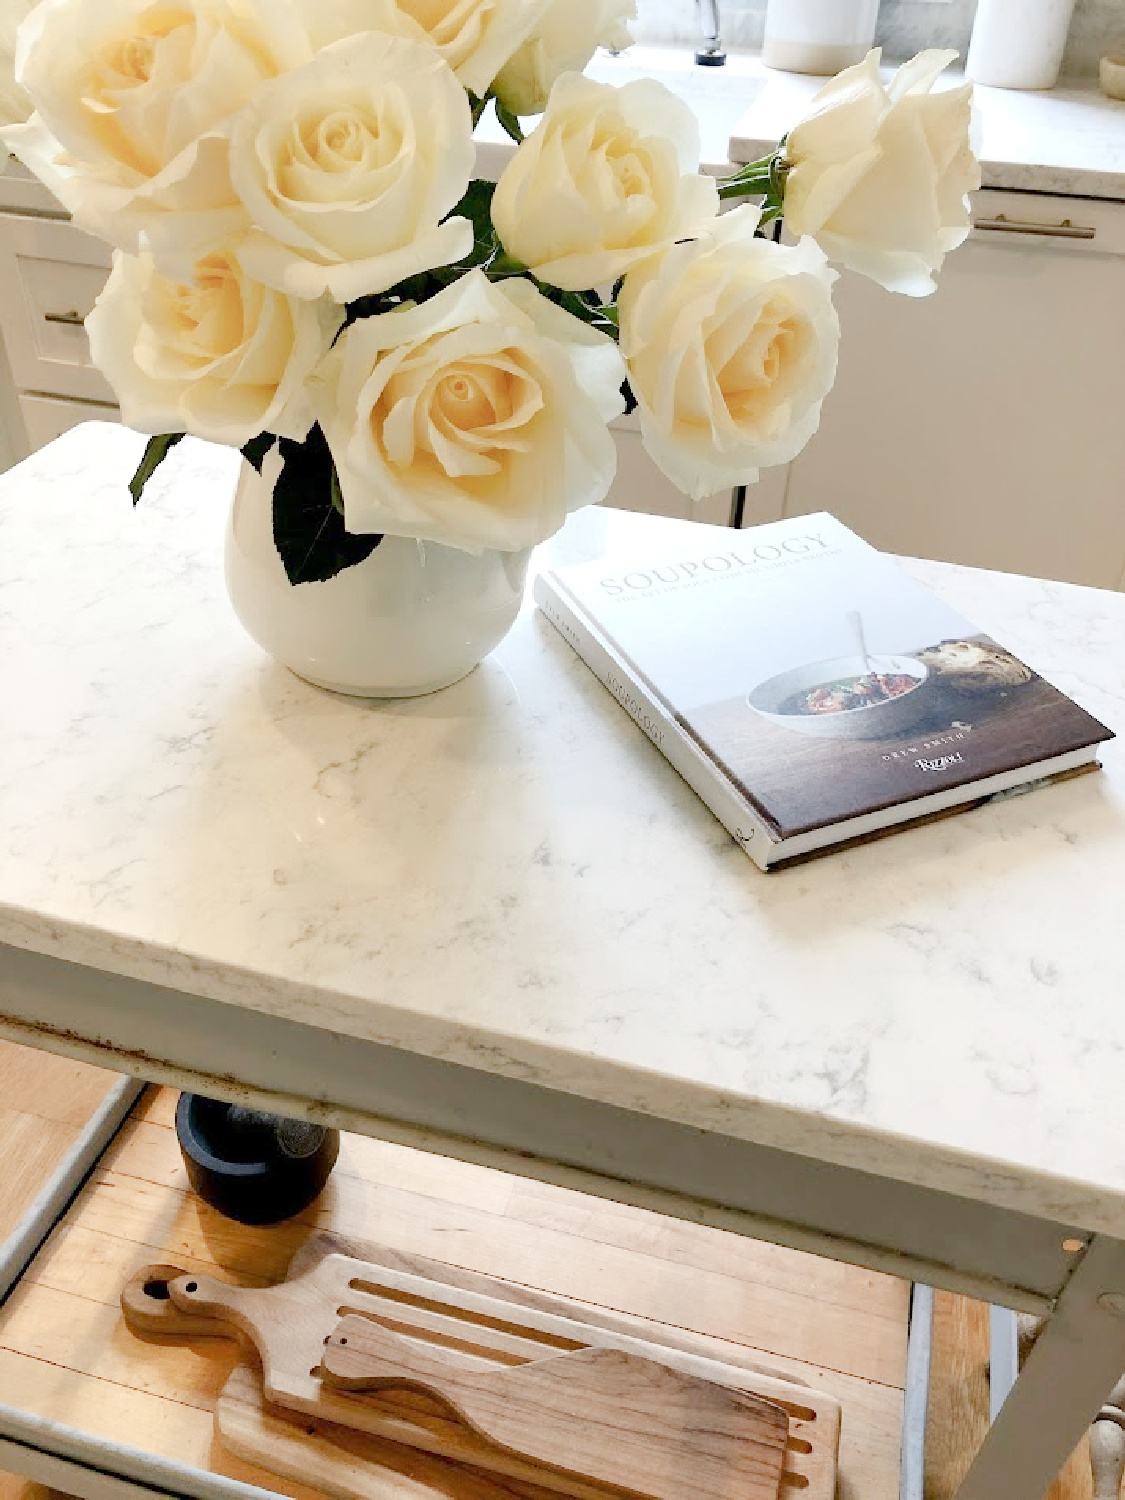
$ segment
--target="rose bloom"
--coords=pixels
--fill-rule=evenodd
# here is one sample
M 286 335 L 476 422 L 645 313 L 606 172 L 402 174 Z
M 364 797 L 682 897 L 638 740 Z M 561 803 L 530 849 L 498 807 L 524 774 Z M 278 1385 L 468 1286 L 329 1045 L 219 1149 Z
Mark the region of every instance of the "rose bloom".
M 492 221 L 504 248 L 545 282 L 564 289 L 581 290 L 609 283 L 715 215 L 719 204 L 714 180 L 699 174 L 699 127 L 692 110 L 661 84 L 645 79 L 616 88 L 570 73 L 554 84 L 542 121 L 520 146 L 500 177 L 492 203 Z
M 492 85 L 502 104 L 517 115 L 539 114 L 545 107 L 552 85 L 566 72 L 582 73 L 599 46 L 621 52 L 631 44 L 632 36 L 625 22 L 636 18 L 636 0 L 555 0 L 532 34 L 501 69 Z
M 606 423 L 623 410 L 624 367 L 615 343 L 548 301 L 524 278 L 491 284 L 481 271 L 472 271 L 426 302 L 355 322 L 342 334 L 311 384 L 314 408 L 335 460 L 349 531 L 417 537 L 477 552 L 487 547 L 513 552 L 536 544 L 559 529 L 569 511 L 604 498 L 615 474 L 616 449 Z
M 37 107 L 27 124 L 5 129 L 4 142 L 53 190 L 81 225 L 124 249 L 137 250 L 141 232 L 156 211 L 175 211 L 182 243 L 192 238 L 201 213 L 212 239 L 234 230 L 240 217 L 226 170 L 225 120 L 251 98 L 263 80 L 306 59 L 310 51 L 304 28 L 287 0 L 200 0 L 165 5 L 139 0 L 44 0 L 21 27 L 17 51 L 17 76 Z
M 870 277 L 890 290 L 920 297 L 935 290 L 934 275 L 947 253 L 965 240 L 970 228 L 968 194 L 981 186 L 980 168 L 970 144 L 972 85 L 931 93 L 939 74 L 958 56 L 954 51 L 927 50 L 902 66 L 886 88 L 879 76 L 879 48 L 860 63 L 843 71 L 817 94 L 810 114 L 788 136 L 784 153 L 791 166 L 785 185 L 784 217 L 794 235 L 812 235 L 832 260 Z
M 25 90 L 15 81 L 16 40 L 19 27 L 37 0 L 3 0 L 0 4 L 0 125 L 24 122 L 32 112 L 33 105 Z
M 147 433 L 181 432 L 239 447 L 263 430 L 296 440 L 304 439 L 313 423 L 306 387 L 307 377 L 329 347 L 342 319 L 341 310 L 328 302 L 293 300 L 246 277 L 233 251 L 218 252 L 199 261 L 192 281 L 181 284 L 157 272 L 150 256 L 132 257 L 117 251 L 111 275 L 86 322 L 93 360 L 114 387 L 126 425 Z
M 238 257 L 250 275 L 294 296 L 313 298 L 327 292 L 339 303 L 386 289 L 407 276 L 461 259 L 473 249 L 473 226 L 465 217 L 446 218 L 466 190 L 475 161 L 471 112 L 465 92 L 437 51 L 425 43 L 369 32 L 334 44 L 304 66 L 263 86 L 235 121 L 230 148 L 230 177 L 250 221 Z
M 401 10 L 424 30 L 466 88 L 483 98 L 498 72 L 528 36 L 553 0 L 395 0 Z
M 835 277 L 815 243 L 805 239 L 793 248 L 754 236 L 760 210 L 747 205 L 717 219 L 695 240 L 674 246 L 663 258 L 627 275 L 619 300 L 621 339 L 646 450 L 671 481 L 697 501 L 727 486 L 756 481 L 759 468 L 787 462 L 799 452 L 819 425 L 821 402 L 834 382 L 840 328 L 829 292 Z

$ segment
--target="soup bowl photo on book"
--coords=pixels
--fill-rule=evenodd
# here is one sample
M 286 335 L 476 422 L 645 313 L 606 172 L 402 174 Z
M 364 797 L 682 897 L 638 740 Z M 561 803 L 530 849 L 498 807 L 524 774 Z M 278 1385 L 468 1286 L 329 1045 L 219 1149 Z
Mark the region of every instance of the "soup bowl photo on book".
M 930 675 L 925 663 L 911 656 L 872 655 L 866 660 L 857 654 L 809 663 L 769 678 L 753 688 L 748 697 L 749 706 L 760 716 L 777 725 L 810 736 L 843 739 L 879 739 L 891 737 L 909 730 L 925 716 L 927 695 L 919 691 Z

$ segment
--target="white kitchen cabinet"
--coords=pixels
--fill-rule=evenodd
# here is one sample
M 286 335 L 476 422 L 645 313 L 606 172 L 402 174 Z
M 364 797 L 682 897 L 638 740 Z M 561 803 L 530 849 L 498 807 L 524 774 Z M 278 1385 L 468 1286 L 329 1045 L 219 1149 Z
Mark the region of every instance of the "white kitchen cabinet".
M 730 525 L 735 497 L 729 488 L 694 503 L 669 481 L 651 460 L 643 446 L 638 422 L 635 413 L 615 420 L 612 425 L 617 446 L 618 463 L 616 479 L 604 503 L 615 508 L 721 525 Z
M 83 322 L 105 282 L 110 263 L 110 248 L 66 221 L 3 212 L 0 216 L 0 317 L 9 364 L 18 390 L 111 403 L 115 400 L 111 388 L 92 362 Z
M 109 247 L 74 227 L 47 190 L 11 158 L 0 161 L 0 472 L 76 424 L 90 419 L 115 420 L 119 415 L 111 388 L 92 364 L 83 322 L 104 282 L 110 262 Z
M 825 403 L 820 431 L 790 467 L 783 506 L 786 516 L 828 509 L 881 549 L 1113 588 L 1125 583 L 1125 203 L 988 190 L 976 196 L 974 234 L 947 260 L 935 295 L 919 301 L 893 296 L 859 276 L 844 272 L 834 292 L 843 328 L 837 385 Z
M 19 404 L 30 452 L 34 452 L 80 423 L 90 421 L 119 421 L 120 412 L 116 406 L 29 393 L 20 393 Z

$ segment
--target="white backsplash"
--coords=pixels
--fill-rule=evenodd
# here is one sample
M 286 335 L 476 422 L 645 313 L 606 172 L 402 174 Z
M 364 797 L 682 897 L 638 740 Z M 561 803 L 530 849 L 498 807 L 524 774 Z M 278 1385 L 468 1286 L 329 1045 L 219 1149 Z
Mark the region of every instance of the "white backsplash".
M 953 47 L 965 58 L 977 0 L 882 0 L 876 38 L 889 62 L 901 60 L 928 46 Z M 1063 65 L 1063 78 L 1095 76 L 1100 56 L 1114 44 L 1125 49 L 1125 0 L 1078 0 Z M 696 0 L 638 0 L 638 19 L 633 28 L 638 42 L 695 44 L 700 34 Z M 729 48 L 756 50 L 761 46 L 766 0 L 720 0 L 723 38 Z

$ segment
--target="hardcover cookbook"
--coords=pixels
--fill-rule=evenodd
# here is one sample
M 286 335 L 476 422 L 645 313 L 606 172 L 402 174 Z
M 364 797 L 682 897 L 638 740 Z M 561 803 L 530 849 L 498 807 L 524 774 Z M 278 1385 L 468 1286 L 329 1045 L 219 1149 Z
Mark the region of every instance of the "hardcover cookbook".
M 1113 732 L 827 513 L 737 531 L 686 523 L 668 529 L 668 542 L 644 556 L 604 559 L 542 574 L 534 584 L 539 607 L 761 868 L 1096 765 L 1097 746 Z

